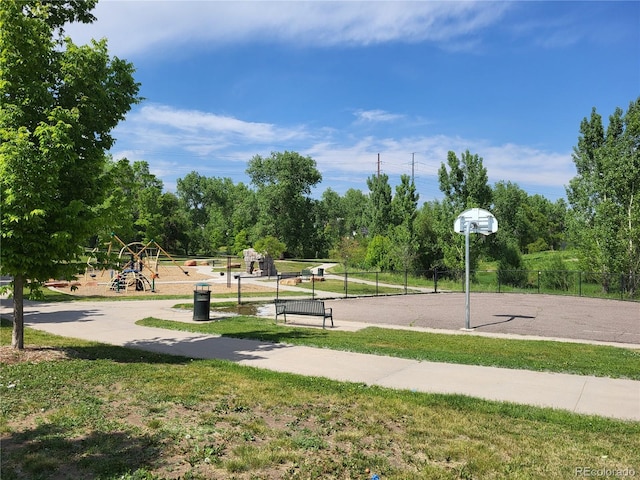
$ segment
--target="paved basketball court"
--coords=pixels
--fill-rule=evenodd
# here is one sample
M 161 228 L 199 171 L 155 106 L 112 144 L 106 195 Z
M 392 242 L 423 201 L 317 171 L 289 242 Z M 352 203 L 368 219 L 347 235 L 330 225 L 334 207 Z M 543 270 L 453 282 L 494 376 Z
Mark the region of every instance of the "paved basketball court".
M 640 303 L 592 298 L 529 294 L 506 294 L 472 293 L 470 304 L 470 328 L 479 333 L 520 335 L 640 345 Z M 458 331 L 465 327 L 465 295 L 461 293 L 428 294 L 325 300 L 325 305 L 333 308 L 334 320 L 338 326 L 341 321 Z

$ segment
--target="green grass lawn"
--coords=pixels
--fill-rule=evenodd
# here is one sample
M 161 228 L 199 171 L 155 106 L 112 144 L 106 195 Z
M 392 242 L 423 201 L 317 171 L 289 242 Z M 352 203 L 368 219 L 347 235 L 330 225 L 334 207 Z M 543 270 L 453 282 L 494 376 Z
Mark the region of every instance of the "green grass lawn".
M 424 394 L 266 371 L 222 361 L 195 360 L 59 337 L 27 329 L 24 340 L 32 348 L 45 345 L 67 353 L 66 359 L 3 365 L 0 371 L 0 429 L 2 445 L 2 480 L 27 479 L 236 479 L 369 479 L 375 472 L 382 479 L 574 479 L 579 468 L 640 473 L 640 423 L 618 421 L 539 408 L 479 400 L 457 395 Z M 10 339 L 10 324 L 4 321 L 0 330 L 0 343 L 6 345 Z
M 359 283 L 355 281 L 349 281 L 346 293 L 353 296 L 358 295 L 372 295 L 399 294 L 404 292 L 404 288 L 400 286 L 396 287 L 390 287 L 365 283 Z M 345 294 L 344 280 L 328 279 L 328 280 L 316 282 L 303 282 L 296 285 L 297 287 L 320 291 L 335 293 L 340 296 Z M 416 293 L 416 290 L 408 290 L 412 293 Z M 284 292 L 288 295 L 290 292 Z
M 441 334 L 371 327 L 355 332 L 333 331 L 329 329 L 303 328 L 274 323 L 271 319 L 248 316 L 240 316 L 218 321 L 196 324 L 149 318 L 136 322 L 141 325 L 242 338 L 250 338 L 264 341 L 302 345 L 364 353 L 393 356 L 419 360 L 502 367 L 507 368 L 568 373 L 640 380 L 640 350 L 604 346 L 547 341 L 536 341 L 501 339 L 474 336 Z
M 284 260 L 275 260 L 274 263 L 279 273 L 286 272 L 300 272 L 304 270 L 312 269 L 320 265 L 322 263 L 319 261 L 306 261 Z

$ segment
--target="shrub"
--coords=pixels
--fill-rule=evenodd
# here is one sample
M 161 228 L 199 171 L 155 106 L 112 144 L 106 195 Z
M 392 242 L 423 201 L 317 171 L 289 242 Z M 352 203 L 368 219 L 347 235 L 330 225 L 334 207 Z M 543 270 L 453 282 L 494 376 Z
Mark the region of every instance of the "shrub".
M 567 270 L 567 266 L 559 254 L 554 254 L 544 266 L 540 279 L 540 284 L 542 288 L 553 290 L 569 291 L 572 288 L 575 282 L 574 276 L 572 272 Z
M 502 251 L 502 256 L 498 263 L 498 283 L 505 285 L 509 285 L 517 287 L 525 287 L 527 283 L 527 273 L 523 268 L 522 256 L 519 249 L 515 243 L 509 243 Z

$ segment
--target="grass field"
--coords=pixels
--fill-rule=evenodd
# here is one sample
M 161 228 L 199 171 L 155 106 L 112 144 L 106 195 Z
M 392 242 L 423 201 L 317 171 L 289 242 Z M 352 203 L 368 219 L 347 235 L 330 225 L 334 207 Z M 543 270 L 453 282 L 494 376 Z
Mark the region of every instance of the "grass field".
M 63 356 L 41 362 L 7 362 L 0 370 L 2 463 L 2 480 L 25 479 L 317 479 L 368 479 L 375 473 L 382 479 L 569 479 L 585 469 L 640 473 L 640 423 L 618 421 L 539 408 L 478 400 L 456 395 L 436 395 L 386 389 L 254 369 L 223 361 L 193 360 L 58 337 L 28 329 L 24 338 L 29 347 L 45 346 Z M 637 373 L 624 371 L 624 358 L 615 359 L 616 352 L 604 350 L 558 352 L 545 343 L 532 342 L 530 355 L 562 364 L 567 358 L 586 367 L 585 373 L 598 371 L 602 374 L 634 377 Z M 399 355 L 420 353 L 419 343 L 428 337 L 397 336 L 375 328 L 359 337 L 334 337 L 320 332 L 312 342 L 326 341 L 326 348 L 392 349 Z M 522 357 L 521 342 L 489 343 L 481 345 L 483 351 L 500 352 L 503 358 Z M 461 344 L 442 346 L 440 337 L 425 350 L 437 346 L 443 362 L 462 352 L 473 363 L 474 354 Z M 263 339 L 292 342 L 296 335 L 287 327 L 262 325 Z M 206 324 L 235 330 L 220 333 L 243 336 L 242 330 L 256 329 L 250 316 L 240 321 Z M 10 322 L 2 321 L 0 344 L 10 343 Z M 513 368 L 530 368 L 536 360 L 530 359 Z M 637 359 L 628 357 L 626 363 L 637 366 Z

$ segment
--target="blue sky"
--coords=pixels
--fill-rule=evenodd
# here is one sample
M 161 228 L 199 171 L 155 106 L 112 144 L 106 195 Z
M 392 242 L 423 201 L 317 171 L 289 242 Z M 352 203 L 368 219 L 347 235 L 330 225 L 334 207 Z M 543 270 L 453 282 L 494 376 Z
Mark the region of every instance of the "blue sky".
M 114 158 L 145 160 L 170 192 L 175 190 L 176 180 L 195 170 L 205 176 L 226 177 L 249 184 L 245 171 L 248 161 L 255 155 L 267 156 L 273 151 L 296 151 L 315 159 L 324 181 L 313 191 L 316 198 L 329 187 L 341 194 L 351 187 L 367 192 L 366 179 L 381 169 L 395 188 L 401 174 L 413 174 L 421 202 L 441 198 L 436 173 L 451 149 L 459 155 L 466 150 L 483 158 L 491 184 L 501 180 L 514 182 L 531 194 L 541 194 L 553 201 L 565 196 L 564 187 L 576 172 L 570 156 L 578 137 L 580 121 L 595 107 L 605 119 L 619 106 L 625 110 L 640 93 L 640 2 L 528 2 L 273 1 L 131 1 L 101 0 L 94 13 L 98 20 L 93 25 L 71 25 L 65 30 L 78 44 L 106 36 L 111 54 L 133 62 L 145 101 L 134 108 L 114 132 L 118 140 L 112 151 Z

